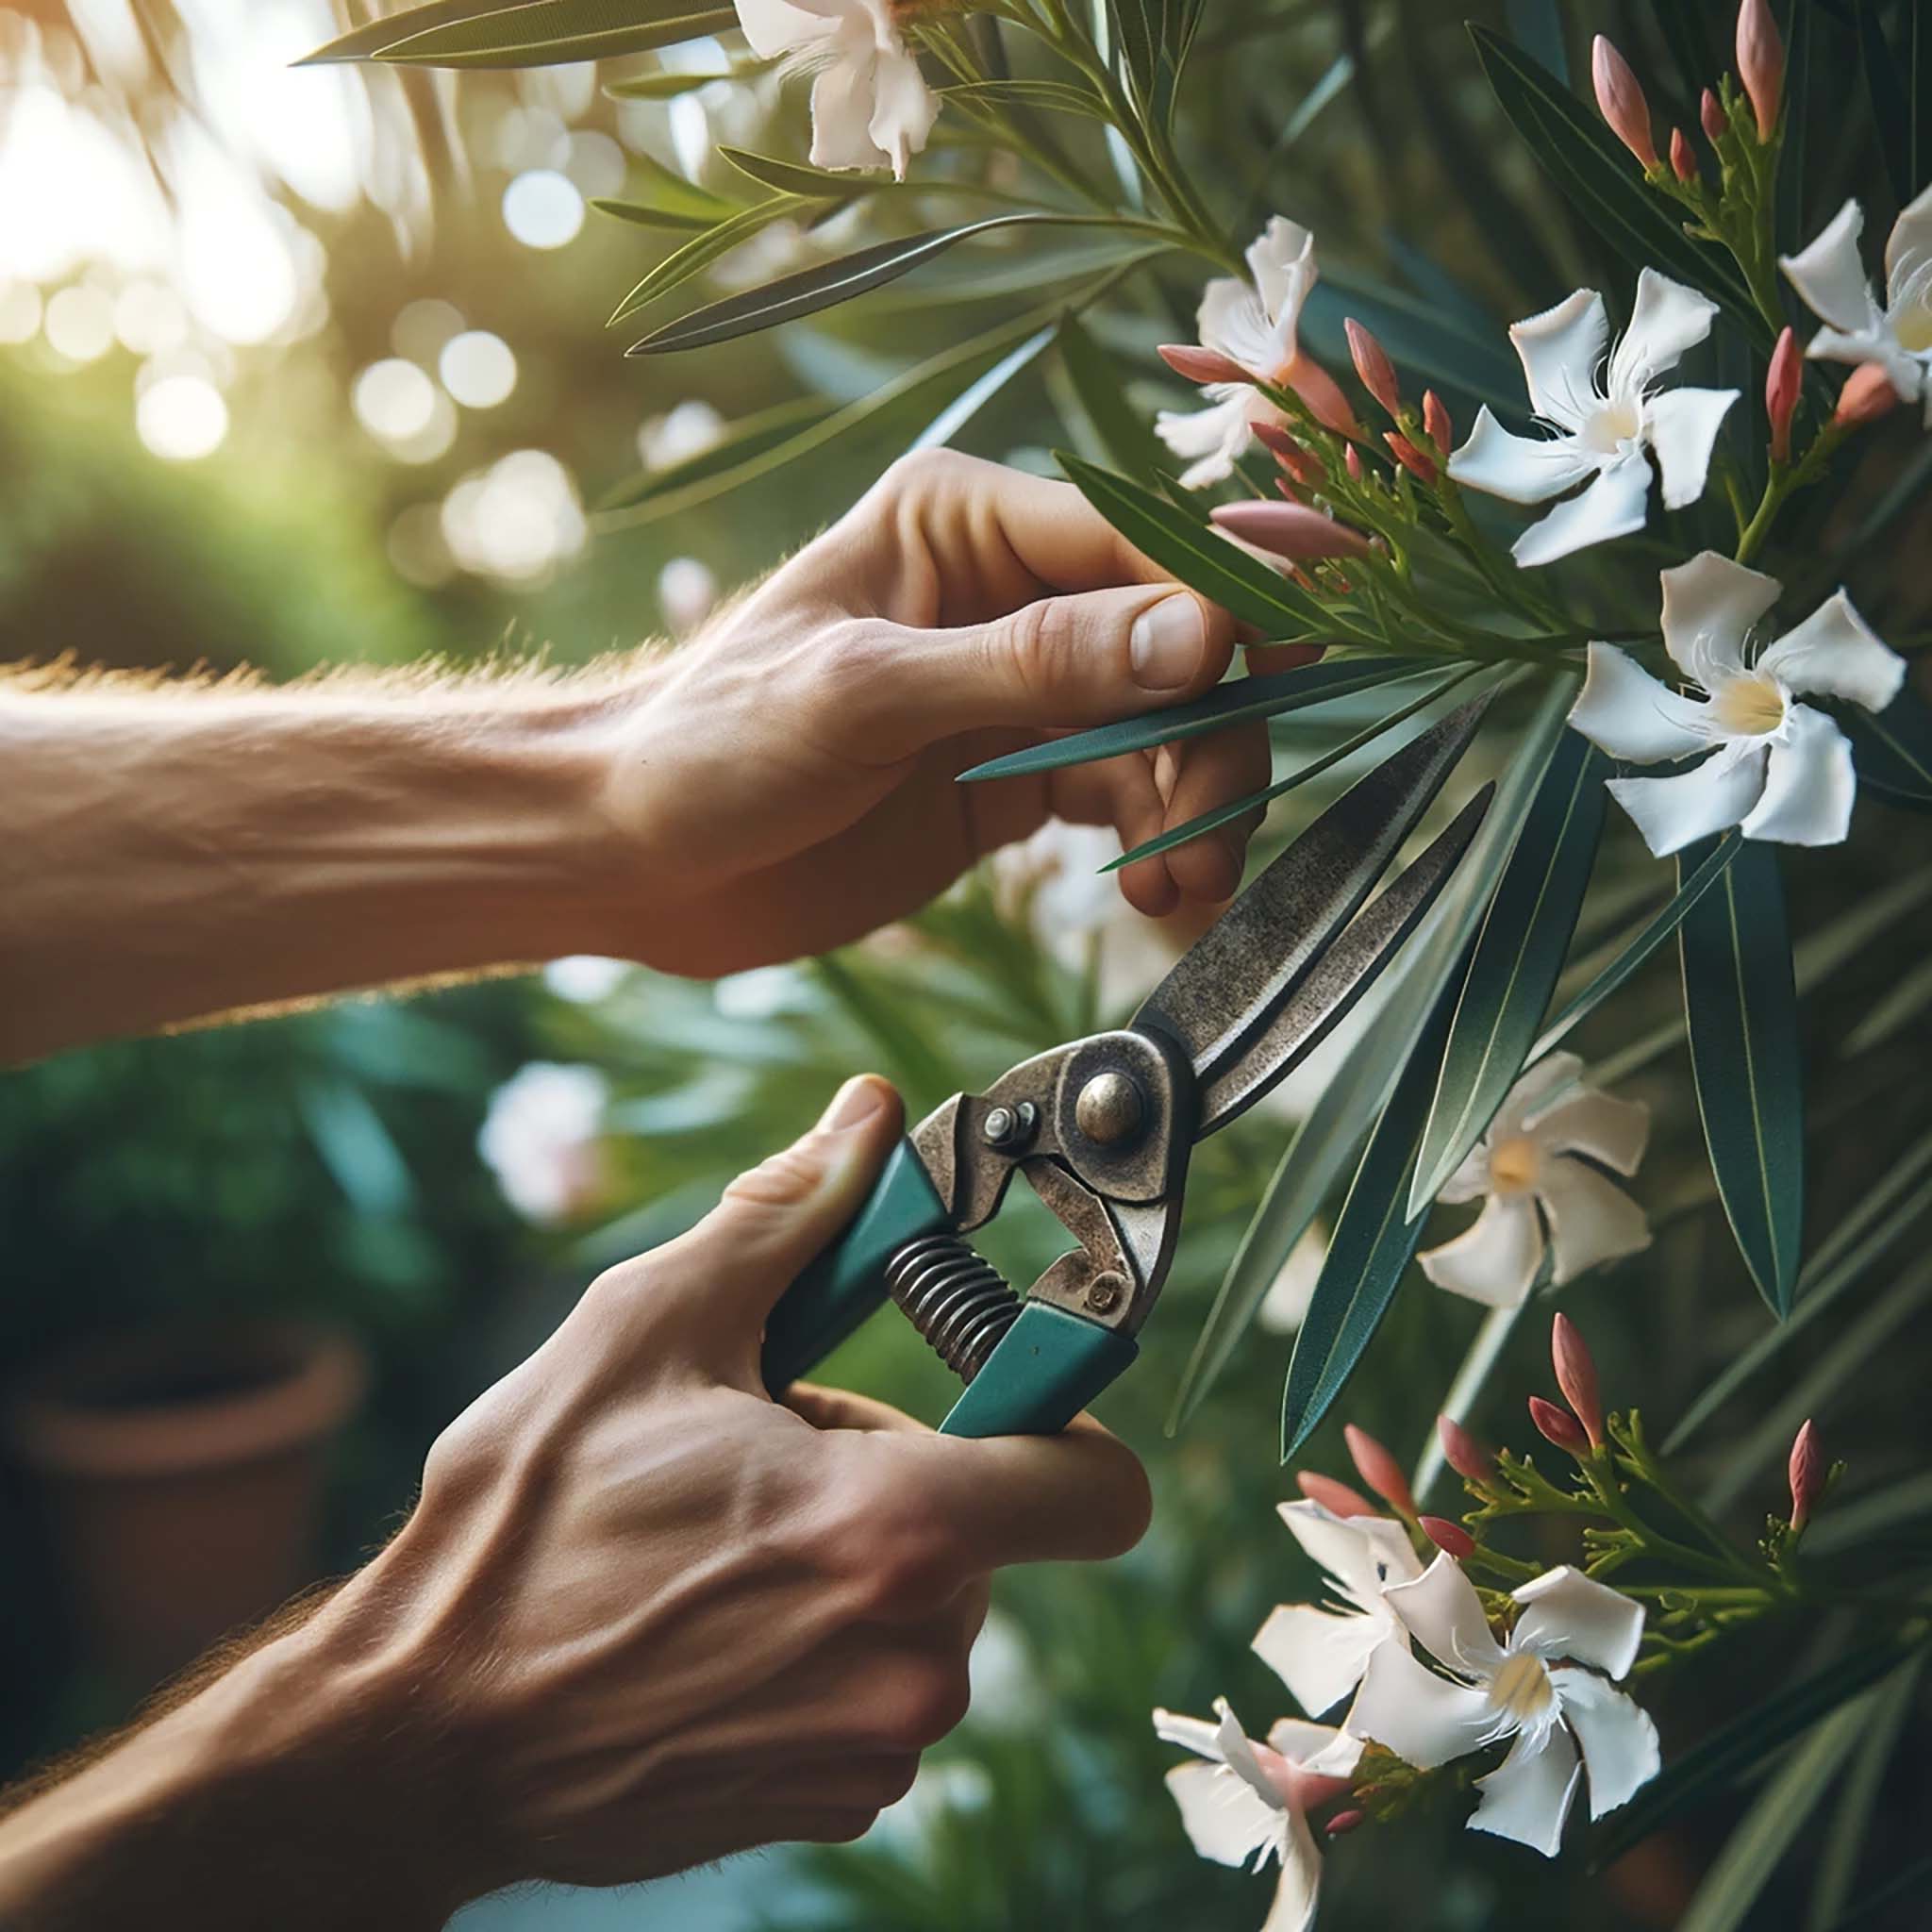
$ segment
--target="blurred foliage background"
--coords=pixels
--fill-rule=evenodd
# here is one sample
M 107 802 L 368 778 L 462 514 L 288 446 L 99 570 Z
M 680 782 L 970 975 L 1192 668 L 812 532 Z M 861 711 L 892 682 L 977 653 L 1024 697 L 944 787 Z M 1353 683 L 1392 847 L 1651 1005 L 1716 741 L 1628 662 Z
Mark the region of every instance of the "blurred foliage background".
M 923 435 L 1041 469 L 1050 444 L 1089 434 L 1051 357 L 964 415 L 927 385 L 885 399 L 796 469 L 719 493 L 648 481 L 701 460 L 727 425 L 781 407 L 854 406 L 930 356 L 995 328 L 1095 266 L 1075 242 L 999 242 L 804 325 L 672 360 L 626 361 L 599 321 L 663 242 L 588 209 L 591 198 L 719 181 L 719 142 L 796 153 L 801 103 L 776 77 L 619 102 L 591 67 L 467 76 L 289 68 L 342 24 L 321 0 L 39 0 L 0 13 L 0 657 L 298 675 L 317 665 L 547 650 L 570 661 L 698 622 L 712 597 L 768 566 Z M 855 1066 L 882 1066 L 918 1108 L 1130 1006 L 1183 935 L 1146 929 L 1093 881 L 1093 841 L 1064 837 L 1009 857 L 920 920 L 838 958 L 695 987 L 591 960 L 398 1004 L 360 1001 L 240 1029 L 98 1048 L 0 1075 L 0 1374 L 165 1316 L 301 1315 L 353 1331 L 375 1370 L 369 1398 L 335 1447 L 315 1572 L 348 1567 L 407 1504 L 424 1446 L 466 1399 L 547 1331 L 591 1272 L 694 1219 L 731 1174 L 800 1128 Z M 1180 1259 L 1139 1366 L 1102 1408 L 1154 1469 L 1158 1526 L 1122 1564 L 1007 1578 L 982 1656 L 976 1711 L 865 1846 L 742 1865 L 731 1888 L 591 1903 L 538 1891 L 479 1911 L 489 1925 L 1240 1928 L 1260 1922 L 1266 1888 L 1194 1859 L 1162 1787 L 1149 1706 L 1198 1710 L 1225 1691 L 1257 1730 L 1286 1703 L 1246 1644 L 1269 1607 L 1315 1586 L 1274 1515 L 1279 1382 L 1310 1257 L 1292 1258 L 1248 1343 L 1184 1433 L 1163 1431 L 1190 1349 L 1253 1204 L 1333 1052 L 1203 1153 Z M 1403 319 L 1509 318 L 1610 271 L 1592 233 L 1564 216 L 1494 112 L 1457 16 L 1426 0 L 1210 7 L 1191 87 L 1238 104 L 1190 127 L 1195 179 L 1230 213 L 1290 209 L 1324 238 L 1317 348 L 1337 356 L 1344 290 L 1403 361 Z M 1624 1082 L 1658 1117 L 1643 1182 L 1658 1245 L 1571 1296 L 1613 1398 L 1667 1421 L 1765 1322 L 1716 1216 L 1679 1045 Z M 1748 1791 L 1644 1844 L 1599 1883 L 1436 1818 L 1407 1821 L 1398 1858 L 1370 1831 L 1333 1848 L 1324 1922 L 1336 1926 L 1671 1925 Z M 16 1458 L 0 1490 L 0 1768 L 10 1772 L 128 1710 L 146 1686 L 107 1669 L 75 1634 L 44 1498 Z M 1886 879 L 1874 844 L 1792 858 L 1807 930 L 1840 934 L 1807 1046 L 1828 1059 L 1932 936 L 1922 893 L 1873 927 L 1832 924 Z M 1827 1441 L 1873 1491 L 1924 1467 L 1922 1292 L 1828 1391 Z M 1400 1299 L 1346 1407 L 1406 1457 L 1419 1449 L 1479 1313 L 1440 1293 Z M 1927 1804 L 1925 1753 L 1903 1751 L 1864 1809 L 1801 1848 L 1800 1882 L 1761 1901 L 1754 1925 L 1831 1924 L 1834 1845 L 1898 1863 Z M 1835 1083 L 1815 1169 L 1822 1229 L 1897 1153 L 1888 1086 L 1867 1055 Z M 1560 66 L 1604 27 L 1645 72 L 1673 72 L 1655 8 L 1492 4 L 1470 8 Z M 1734 1521 L 1779 1503 L 1778 1458 L 1815 1364 L 1790 1359 L 1752 1389 Z M 936 1416 L 948 1380 L 900 1324 L 878 1322 L 827 1373 Z M 1659 1711 L 1668 1754 L 1734 1708 L 1737 1682 L 1787 1666 L 1769 1637 L 1705 1678 L 1688 1673 Z M 1605 844 L 1602 925 L 1578 933 L 1578 966 L 1660 888 L 1620 820 Z M 1143 348 L 1191 314 L 1195 269 L 1145 278 L 1095 329 Z M 1479 1420 L 1520 1440 L 1521 1394 L 1547 1383 L 1536 1319 L 1522 1324 Z M 1670 1023 L 1676 989 L 1657 960 L 1586 1054 Z M 837 236 L 768 233 L 720 267 L 716 286 L 759 278 Z M 1044 1215 L 1008 1212 L 987 1250 L 1022 1277 L 1055 1252 Z M 1277 731 L 1302 756 L 1358 724 L 1344 705 Z M 1672 8 L 1717 72 L 1727 8 Z M 714 72 L 723 50 L 698 43 L 622 70 Z M 1507 353 L 1470 325 L 1472 383 Z M 1277 828 L 1285 834 L 1334 792 L 1308 786 Z M 1309 1462 L 1340 1474 L 1339 1418 Z M 642 507 L 599 518 L 613 491 Z

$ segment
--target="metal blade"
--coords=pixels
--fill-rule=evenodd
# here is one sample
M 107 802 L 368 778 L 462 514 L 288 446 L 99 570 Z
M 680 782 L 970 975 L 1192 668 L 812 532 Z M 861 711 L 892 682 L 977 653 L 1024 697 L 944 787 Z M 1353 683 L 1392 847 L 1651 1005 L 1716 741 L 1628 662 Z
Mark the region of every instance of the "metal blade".
M 1204 1139 L 1257 1103 L 1314 1050 L 1370 988 L 1435 903 L 1484 819 L 1496 789 L 1491 781 L 1475 792 L 1446 829 L 1348 926 L 1241 1054 L 1199 1089 L 1195 1137 Z
M 1268 1024 L 1338 932 L 1357 910 L 1470 742 L 1490 700 L 1488 693 L 1459 708 L 1362 778 L 1328 808 L 1257 876 L 1148 995 L 1130 1024 L 1164 1034 L 1188 1053 L 1204 1086 L 1221 1074 Z

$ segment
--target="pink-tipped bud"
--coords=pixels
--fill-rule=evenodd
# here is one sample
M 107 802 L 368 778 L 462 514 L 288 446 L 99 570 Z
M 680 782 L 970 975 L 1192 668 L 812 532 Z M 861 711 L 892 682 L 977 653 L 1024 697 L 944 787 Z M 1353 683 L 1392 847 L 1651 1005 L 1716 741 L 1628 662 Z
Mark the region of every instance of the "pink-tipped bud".
M 1785 49 L 1767 0 L 1742 0 L 1737 19 L 1736 48 L 1739 75 L 1754 110 L 1760 142 L 1770 142 L 1777 123 L 1786 62 Z
M 1457 1561 L 1464 1560 L 1474 1553 L 1475 1546 L 1473 1537 L 1460 1524 L 1442 1517 L 1424 1514 L 1420 1519 L 1420 1526 L 1438 1548 Z
M 1439 1415 L 1437 1428 L 1442 1454 L 1448 1466 L 1468 1481 L 1478 1485 L 1487 1483 L 1494 1474 L 1494 1459 L 1464 1426 L 1446 1414 Z
M 1424 392 L 1423 410 L 1424 426 L 1429 439 L 1440 454 L 1445 457 L 1450 453 L 1454 438 L 1453 423 L 1447 408 L 1434 390 L 1430 389 Z
M 1411 1518 L 1416 1514 L 1416 1506 L 1407 1479 L 1395 1457 L 1379 1441 L 1351 1423 L 1344 1427 L 1344 1441 L 1360 1478 L 1402 1516 Z
M 1589 1438 L 1581 1424 L 1567 1410 L 1541 1397 L 1533 1396 L 1528 1399 L 1528 1409 L 1533 1424 L 1548 1441 L 1571 1454 L 1579 1457 L 1589 1453 Z
M 1789 1477 L 1791 1496 L 1790 1524 L 1793 1531 L 1802 1531 L 1823 1491 L 1828 1471 L 1814 1422 L 1807 1419 L 1797 1433 L 1789 1459 Z
M 1701 94 L 1699 112 L 1701 125 L 1707 138 L 1714 145 L 1728 130 L 1728 123 L 1722 106 L 1712 90 L 1706 88 Z
M 1793 331 L 1789 325 L 1781 332 L 1769 364 L 1765 395 L 1770 432 L 1770 449 L 1773 459 L 1783 464 L 1790 459 L 1792 421 L 1802 384 L 1802 360 Z
M 1400 463 L 1425 484 L 1432 485 L 1438 480 L 1438 466 L 1407 438 L 1397 433 L 1388 432 L 1383 440 Z
M 1637 77 L 1623 56 L 1604 35 L 1596 35 L 1592 49 L 1592 78 L 1598 106 L 1608 126 L 1647 170 L 1657 165 L 1657 158 L 1652 137 L 1648 105 Z
M 1304 1471 L 1297 1474 L 1296 1482 L 1304 1497 L 1340 1518 L 1379 1514 L 1374 1506 L 1347 1484 L 1314 1472 Z
M 1215 350 L 1190 344 L 1162 344 L 1157 352 L 1171 369 L 1187 380 L 1201 385 L 1227 383 L 1252 386 L 1254 377 L 1229 358 Z
M 1357 1807 L 1335 1813 L 1324 1826 L 1326 1837 L 1339 1838 L 1354 1831 L 1366 1822 L 1366 1813 Z
M 1215 525 L 1241 541 L 1280 557 L 1291 559 L 1318 559 L 1366 555 L 1369 547 L 1365 535 L 1313 508 L 1285 503 L 1253 501 L 1219 506 L 1210 512 Z
M 1399 414 L 1401 408 L 1399 386 L 1393 365 L 1373 334 L 1355 319 L 1349 318 L 1343 322 L 1351 355 L 1357 375 L 1375 401 L 1392 416 Z
M 1275 478 L 1275 488 L 1278 495 L 1289 503 L 1299 505 L 1307 504 L 1308 493 L 1290 476 L 1284 474 Z
M 1896 406 L 1900 398 L 1881 364 L 1866 363 L 1856 368 L 1841 388 L 1834 414 L 1833 422 L 1843 430 L 1858 426 L 1878 419 Z
M 1689 141 L 1680 127 L 1674 126 L 1671 131 L 1669 152 L 1673 170 L 1679 181 L 1688 184 L 1696 179 L 1698 173 L 1697 163 Z
M 1325 467 L 1319 458 L 1302 445 L 1289 431 L 1277 425 L 1258 423 L 1253 425 L 1255 437 L 1275 456 L 1278 465 L 1306 489 L 1318 489 L 1327 476 Z
M 1591 1352 L 1578 1328 L 1560 1311 L 1554 1318 L 1552 1329 L 1552 1358 L 1557 1385 L 1585 1431 L 1592 1448 L 1602 1448 L 1605 1438 L 1596 1368 Z
M 1364 467 L 1357 447 L 1352 443 L 1346 447 L 1344 461 L 1347 473 L 1351 479 L 1358 482 L 1362 480 L 1364 474 Z

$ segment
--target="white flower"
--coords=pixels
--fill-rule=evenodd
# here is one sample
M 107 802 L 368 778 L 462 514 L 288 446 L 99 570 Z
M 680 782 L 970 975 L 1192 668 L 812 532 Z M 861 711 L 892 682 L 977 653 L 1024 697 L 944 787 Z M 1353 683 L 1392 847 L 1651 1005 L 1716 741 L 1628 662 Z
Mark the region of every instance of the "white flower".
M 598 1141 L 608 1090 L 602 1074 L 591 1067 L 535 1062 L 525 1066 L 493 1092 L 478 1136 L 478 1149 L 511 1206 L 528 1220 L 546 1224 L 562 1220 L 587 1206 L 602 1189 L 603 1166 Z
M 1569 718 L 1572 724 L 1612 758 L 1643 764 L 1709 753 L 1693 770 L 1674 776 L 1612 779 L 1607 786 L 1658 857 L 1737 824 L 1747 838 L 1807 845 L 1837 843 L 1846 837 L 1857 786 L 1849 743 L 1827 713 L 1796 701 L 1799 694 L 1839 698 L 1878 712 L 1897 694 L 1905 663 L 1872 633 L 1840 590 L 1796 627 L 1756 654 L 1746 654 L 1747 634 L 1780 594 L 1779 582 L 1707 551 L 1662 575 L 1662 638 L 1672 659 L 1704 698 L 1673 693 L 1616 646 L 1591 642 L 1586 684 Z
M 1281 1874 L 1262 1932 L 1303 1932 L 1314 1920 L 1322 1863 L 1305 1816 L 1307 1807 L 1341 1794 L 1359 1749 L 1334 1728 L 1285 1719 L 1272 1728 L 1265 1747 L 1247 1739 L 1224 1699 L 1215 1702 L 1217 1723 L 1155 1710 L 1154 1724 L 1160 1739 L 1196 1752 L 1205 1762 L 1179 1765 L 1165 1775 L 1191 1840 L 1201 1857 L 1224 1865 L 1263 1870 L 1271 1857 L 1280 1859 Z M 1315 1774 L 1307 1766 L 1318 1757 L 1335 1768 Z M 1264 1750 L 1275 1760 L 1264 1764 Z
M 1902 400 L 1924 399 L 1924 423 L 1932 429 L 1932 187 L 1928 187 L 1898 216 L 1886 245 L 1886 295 L 1882 307 L 1867 280 L 1858 247 L 1864 214 L 1856 200 L 1849 200 L 1811 244 L 1796 256 L 1780 258 L 1780 264 L 1807 305 L 1828 325 L 1808 342 L 1807 356 L 1852 363 L 1878 363 Z
M 1219 277 L 1207 284 L 1197 312 L 1198 342 L 1271 385 L 1294 389 L 1321 420 L 1339 430 L 1354 426 L 1353 413 L 1332 377 L 1299 351 L 1299 313 L 1318 277 L 1312 232 L 1277 214 L 1245 252 L 1251 278 Z M 1199 489 L 1225 479 L 1253 440 L 1254 425 L 1283 423 L 1285 414 L 1254 386 L 1218 381 L 1202 389 L 1210 406 L 1197 412 L 1160 411 L 1156 420 L 1156 433 L 1175 455 L 1192 460 L 1179 479 L 1184 488 Z
M 1657 391 L 1657 381 L 1708 334 L 1716 306 L 1693 291 L 1645 267 L 1640 275 L 1631 325 L 1606 360 L 1609 326 L 1601 294 L 1581 289 L 1547 311 L 1513 325 L 1508 333 L 1524 365 L 1531 408 L 1556 433 L 1548 438 L 1521 438 L 1507 432 L 1484 407 L 1466 443 L 1451 457 L 1448 468 L 1454 481 L 1519 504 L 1540 504 L 1589 478 L 1589 487 L 1525 529 L 1512 549 L 1520 566 L 1533 567 L 1643 528 L 1652 481 L 1649 454 L 1657 456 L 1665 506 L 1681 508 L 1702 496 L 1717 431 L 1739 391 L 1688 388 Z
M 896 178 L 904 178 L 910 154 L 922 151 L 940 108 L 937 97 L 928 90 L 894 20 L 889 0 L 735 0 L 740 23 L 754 51 L 764 59 L 789 55 L 817 69 L 811 94 L 812 142 L 809 158 L 814 166 L 837 170 L 871 170 L 890 163 Z
M 1594 1265 L 1644 1249 L 1652 1240 L 1643 1208 L 1576 1155 L 1585 1155 L 1626 1176 L 1636 1173 L 1649 1130 L 1649 1108 L 1574 1083 L 1583 1064 L 1574 1054 L 1550 1054 L 1523 1074 L 1507 1093 L 1484 1137 L 1444 1185 L 1437 1199 L 1454 1205 L 1484 1197 L 1482 1212 L 1465 1232 L 1417 1257 L 1428 1278 L 1439 1286 L 1493 1307 L 1518 1307 L 1535 1285 L 1545 1257 L 1545 1220 L 1554 1255 L 1553 1283 L 1561 1286 Z
M 1473 1586 L 1454 1560 L 1443 1554 L 1417 1581 L 1390 1589 L 1389 1600 L 1414 1637 L 1455 1678 L 1432 1674 L 1409 1650 L 1388 1644 L 1376 1650 L 1346 1724 L 1350 1736 L 1376 1741 L 1419 1768 L 1429 1769 L 1509 1738 L 1512 1746 L 1500 1767 L 1476 1782 L 1483 1799 L 1468 1824 L 1554 1856 L 1580 1778 L 1587 1774 L 1592 1819 L 1624 1804 L 1661 1768 L 1657 1732 L 1648 1715 L 1607 1679 L 1623 1678 L 1636 1659 L 1645 1617 L 1641 1606 L 1566 1565 L 1525 1583 L 1512 1593 L 1522 1609 L 1507 1640 L 1496 1641 Z
M 1330 1609 L 1312 1605 L 1277 1606 L 1254 1639 L 1253 1650 L 1276 1672 L 1305 1711 L 1319 1715 L 1355 1690 L 1376 1649 L 1391 1641 L 1407 1649 L 1407 1631 L 1384 1599 L 1385 1586 L 1415 1580 L 1423 1569 L 1401 1524 L 1374 1515 L 1342 1519 L 1310 1500 L 1280 1504 L 1281 1518 L 1312 1561 L 1320 1568 L 1340 1607 Z

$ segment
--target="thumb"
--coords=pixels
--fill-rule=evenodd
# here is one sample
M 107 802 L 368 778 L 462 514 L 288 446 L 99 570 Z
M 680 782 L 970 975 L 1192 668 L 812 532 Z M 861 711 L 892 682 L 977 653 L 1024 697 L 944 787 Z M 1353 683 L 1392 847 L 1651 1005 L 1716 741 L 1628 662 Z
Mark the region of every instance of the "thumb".
M 903 740 L 908 753 L 934 740 L 986 726 L 1079 727 L 1184 701 L 1213 687 L 1228 668 L 1234 645 L 1234 621 L 1220 608 L 1177 586 L 1137 584 L 1041 599 L 982 625 L 926 633 L 917 658 L 919 675 L 877 681 L 876 701 L 893 709 L 885 729 Z

